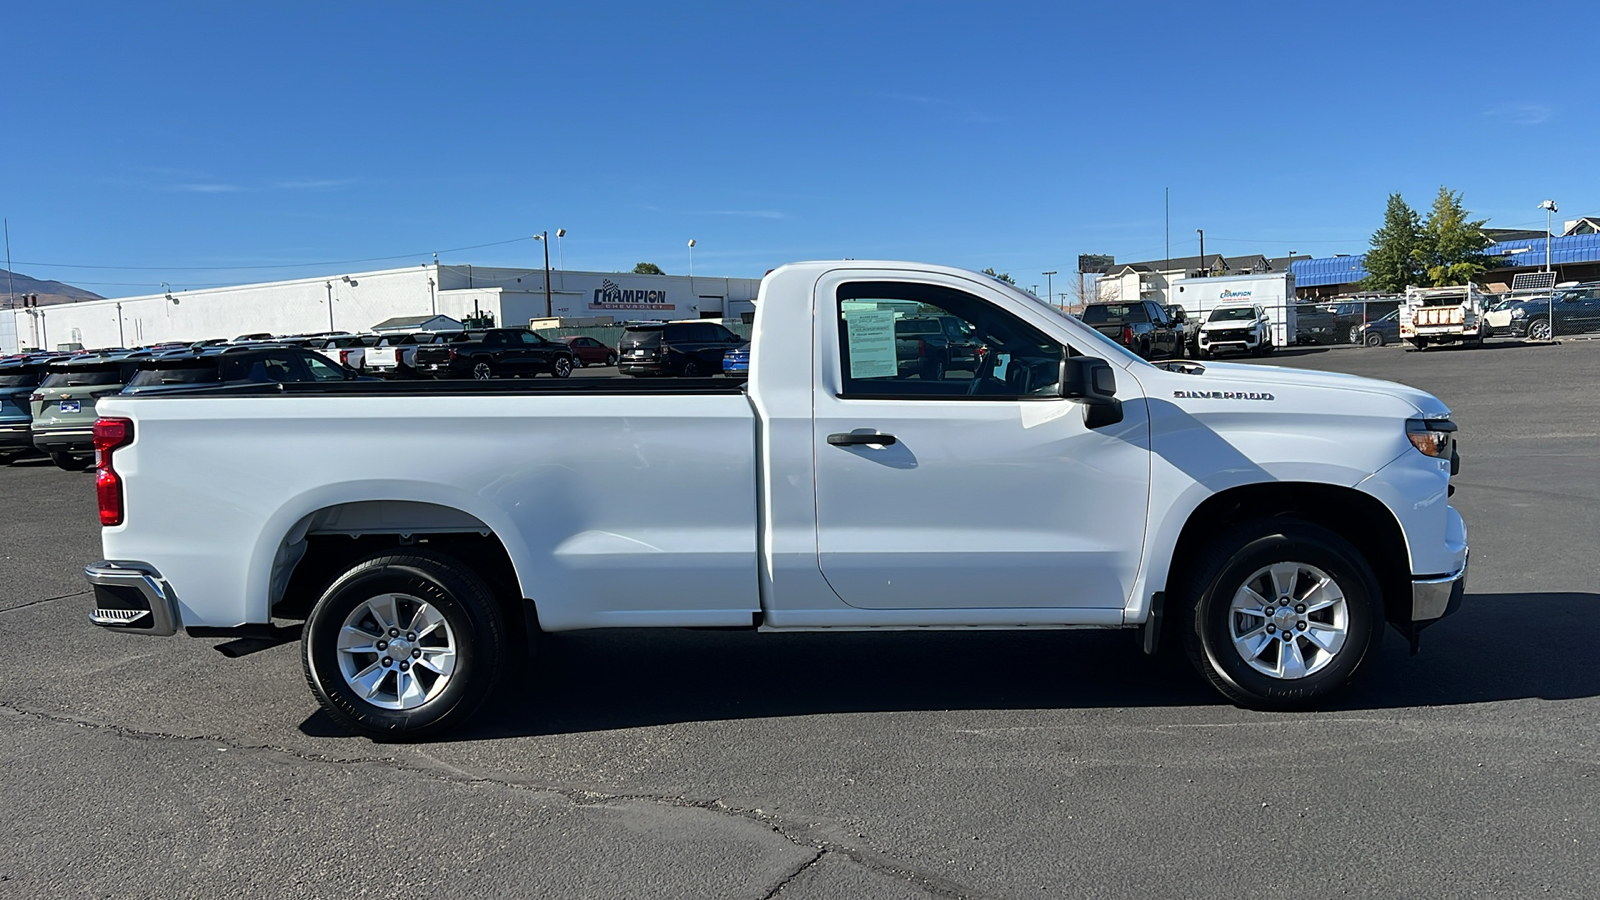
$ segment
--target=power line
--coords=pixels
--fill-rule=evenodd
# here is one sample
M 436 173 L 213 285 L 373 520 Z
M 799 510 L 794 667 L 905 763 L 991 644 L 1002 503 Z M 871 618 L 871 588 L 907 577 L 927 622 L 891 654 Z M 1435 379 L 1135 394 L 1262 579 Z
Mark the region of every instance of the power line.
M 19 265 L 49 268 L 82 269 L 127 271 L 229 271 L 286 269 L 341 265 L 353 263 L 376 262 L 409 259 L 434 253 L 450 253 L 496 246 L 531 240 L 531 236 L 510 239 L 470 246 L 433 251 L 426 251 L 390 256 L 288 264 L 212 266 L 118 266 L 17 261 Z

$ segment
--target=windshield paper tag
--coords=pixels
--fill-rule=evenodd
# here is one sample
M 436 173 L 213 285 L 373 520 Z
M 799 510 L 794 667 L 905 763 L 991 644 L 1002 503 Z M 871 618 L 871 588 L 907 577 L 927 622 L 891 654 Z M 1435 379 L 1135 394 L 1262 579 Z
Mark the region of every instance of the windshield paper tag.
M 881 310 L 852 310 L 845 313 L 851 379 L 893 377 L 898 374 L 894 329 L 894 312 Z

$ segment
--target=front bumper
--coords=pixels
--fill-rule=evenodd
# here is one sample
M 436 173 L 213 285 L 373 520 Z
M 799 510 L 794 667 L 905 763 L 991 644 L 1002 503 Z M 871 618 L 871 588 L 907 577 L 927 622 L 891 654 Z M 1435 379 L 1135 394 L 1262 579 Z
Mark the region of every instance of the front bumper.
M 94 449 L 92 428 L 85 429 L 80 428 L 43 429 L 35 428 L 31 432 L 33 446 L 45 453 L 71 452 L 76 453 L 91 453 Z
M 1432 622 L 1453 612 L 1459 607 L 1464 594 L 1468 564 L 1464 558 L 1459 571 L 1447 575 L 1413 580 L 1411 617 L 1414 623 Z
M 181 624 L 178 605 L 170 587 L 155 568 L 145 563 L 125 561 L 100 561 L 85 567 L 85 576 L 94 591 L 95 607 L 88 616 L 92 624 L 118 631 L 165 636 L 175 635 Z

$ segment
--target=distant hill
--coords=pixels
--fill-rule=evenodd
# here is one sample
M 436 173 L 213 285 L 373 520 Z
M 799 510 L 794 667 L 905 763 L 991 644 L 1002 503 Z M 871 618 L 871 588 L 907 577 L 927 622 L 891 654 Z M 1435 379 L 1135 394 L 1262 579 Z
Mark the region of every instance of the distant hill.
M 40 280 L 18 273 L 9 273 L 0 267 L 0 302 L 0 306 L 21 307 L 21 295 L 37 293 L 40 306 L 104 299 L 100 295 L 58 281 Z

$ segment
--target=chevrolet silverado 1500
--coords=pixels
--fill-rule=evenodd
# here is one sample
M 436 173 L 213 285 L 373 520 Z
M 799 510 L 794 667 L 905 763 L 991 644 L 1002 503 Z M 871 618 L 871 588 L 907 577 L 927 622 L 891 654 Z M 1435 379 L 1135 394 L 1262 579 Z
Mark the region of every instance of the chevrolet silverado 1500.
M 315 697 L 335 720 L 369 736 L 412 737 L 465 720 L 538 632 L 609 627 L 736 627 L 769 630 L 1141 628 L 1146 651 L 1176 641 L 1204 677 L 1235 703 L 1274 710 L 1312 706 L 1343 686 L 1370 661 L 1388 622 L 1409 639 L 1460 603 L 1467 561 L 1466 528 L 1448 501 L 1457 455 L 1450 411 L 1435 397 L 1404 386 L 1343 375 L 1236 364 L 1148 363 L 1058 310 L 981 274 L 920 264 L 848 261 L 792 264 L 769 273 L 760 288 L 747 384 L 725 379 L 284 384 L 104 398 L 95 435 L 104 560 L 88 566 L 97 626 L 151 634 L 248 635 L 281 618 L 302 619 L 302 660 Z M 953 316 L 982 350 L 971 368 L 909 369 L 899 364 L 897 320 Z

